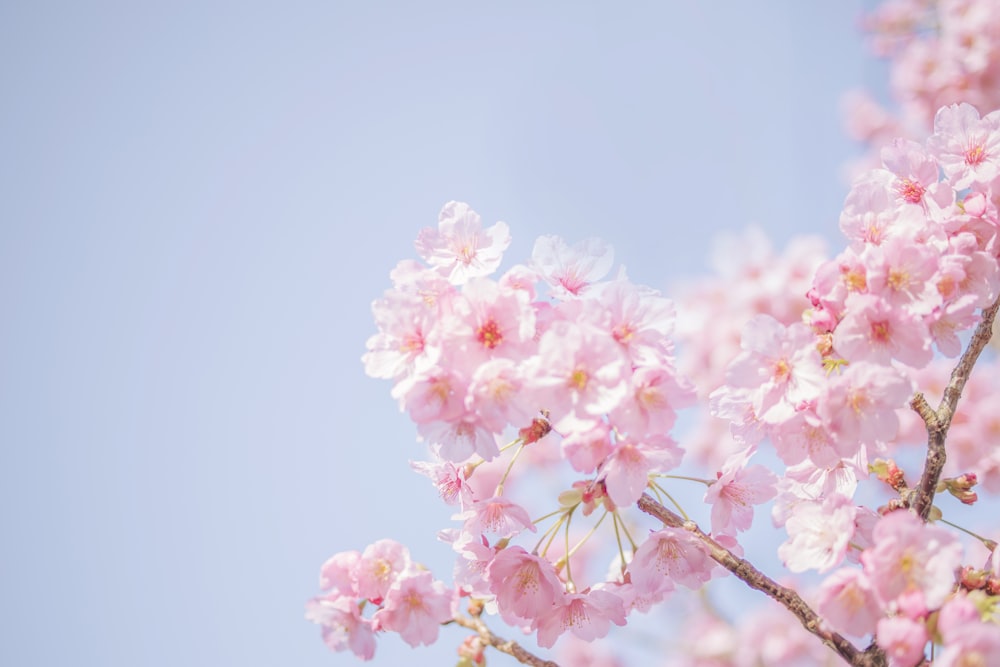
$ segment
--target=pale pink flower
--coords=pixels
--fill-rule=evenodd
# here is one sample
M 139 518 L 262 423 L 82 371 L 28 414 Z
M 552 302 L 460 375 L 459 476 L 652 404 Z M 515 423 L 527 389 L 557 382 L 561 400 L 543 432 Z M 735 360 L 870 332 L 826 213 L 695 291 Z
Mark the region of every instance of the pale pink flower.
M 512 359 L 520 359 L 533 352 L 535 329 L 535 314 L 523 292 L 504 289 L 488 278 L 476 278 L 470 280 L 462 287 L 461 300 L 456 302 L 456 317 L 460 320 L 454 325 L 455 335 L 451 343 L 460 347 L 460 354 L 470 360 L 484 360 L 500 356 Z
M 899 422 L 896 410 L 907 405 L 912 393 L 912 384 L 899 371 L 891 367 L 860 361 L 850 364 L 838 377 L 832 377 L 828 383 L 826 392 L 817 403 L 817 413 L 824 422 L 828 431 L 834 435 L 838 450 L 845 457 L 855 456 L 862 445 L 890 441 L 896 436 Z
M 466 396 L 466 407 L 476 414 L 478 421 L 486 428 L 495 433 L 501 433 L 508 424 L 520 428 L 527 427 L 538 414 L 540 406 L 530 403 L 524 377 L 519 363 L 511 359 L 495 358 L 480 364 L 473 374 Z
M 597 422 L 590 429 L 571 432 L 562 439 L 560 447 L 563 455 L 570 464 L 574 470 L 586 474 L 592 473 L 597 467 L 613 450 L 610 433 L 610 428 L 606 422 Z
M 612 419 L 618 427 L 635 437 L 640 437 L 644 434 L 658 434 L 668 432 L 673 426 L 676 416 L 675 408 L 687 406 L 693 397 L 692 389 L 679 379 L 672 368 L 660 366 L 644 366 L 635 368 L 629 379 L 629 392 L 612 415 Z
M 777 454 L 787 466 L 795 466 L 807 460 L 815 466 L 825 468 L 837 465 L 841 458 L 834 444 L 834 438 L 827 430 L 813 407 L 803 407 L 787 420 L 773 426 L 770 435 Z
M 976 624 L 982 620 L 980 612 L 975 603 L 966 595 L 956 595 L 948 599 L 940 610 L 937 623 L 937 628 L 945 644 L 951 644 L 959 640 L 967 627 Z
M 929 151 L 938 160 L 945 175 L 956 189 L 966 188 L 975 183 L 988 183 L 1000 175 L 1000 113 L 994 112 L 981 118 L 978 110 L 970 104 L 963 103 L 940 108 L 934 118 L 934 133 L 927 141 Z
M 832 494 L 819 501 L 798 503 L 784 525 L 790 537 L 778 549 L 778 555 L 791 572 L 802 572 L 812 568 L 823 574 L 843 562 L 853 533 L 856 509 L 850 498 L 839 494 Z
M 929 639 L 925 624 L 915 621 L 903 616 L 881 618 L 877 623 L 876 638 L 878 644 L 886 654 L 890 667 L 915 667 L 924 657 L 924 647 Z
M 376 603 L 380 602 L 400 573 L 410 566 L 410 554 L 405 546 L 391 539 L 382 539 L 368 546 L 353 566 L 351 574 L 356 583 L 356 589 L 359 597 L 368 599 Z
M 928 364 L 933 356 L 929 331 L 923 321 L 900 308 L 895 308 L 879 297 L 870 294 L 849 297 L 846 304 L 846 313 L 834 332 L 833 345 L 842 356 L 852 362 L 869 361 L 885 365 L 894 359 L 918 368 Z
M 884 171 L 866 172 L 853 183 L 840 216 L 839 226 L 844 235 L 856 244 L 879 245 L 891 235 L 900 218 L 908 216 L 924 217 L 919 209 L 913 210 L 901 209 L 891 188 L 891 184 L 894 179 L 893 175 Z
M 527 512 L 522 506 L 499 496 L 488 499 L 475 501 L 470 509 L 452 518 L 465 521 L 462 531 L 475 539 L 483 533 L 489 533 L 501 538 L 510 538 L 526 529 L 536 533 L 536 529 Z
M 777 477 L 762 465 L 746 466 L 753 450 L 745 450 L 732 455 L 717 474 L 718 479 L 712 483 L 706 492 L 704 500 L 712 505 L 711 522 L 713 533 L 731 533 L 746 530 L 750 527 L 753 517 L 753 506 L 767 501 L 775 497 Z
M 536 621 L 538 646 L 552 648 L 559 636 L 568 631 L 579 638 L 588 641 L 606 636 L 612 623 L 621 626 L 626 622 L 624 606 L 622 600 L 614 594 L 604 590 L 593 589 L 585 593 L 564 594 L 556 604 L 552 611 Z
M 536 391 L 535 398 L 541 409 L 549 410 L 554 428 L 562 432 L 591 428 L 601 417 L 615 408 L 627 394 L 628 388 L 625 377 L 627 360 L 618 345 L 606 333 L 562 320 L 553 323 L 540 340 L 538 354 L 525 372 Z
M 938 182 L 939 170 L 937 163 L 927 152 L 922 144 L 902 138 L 897 138 L 881 149 L 881 158 L 884 165 L 896 178 L 892 186 L 900 199 L 910 204 L 921 204 L 926 190 Z
M 600 286 L 600 291 L 595 295 L 603 304 L 608 317 L 606 324 L 612 336 L 623 348 L 634 365 L 659 365 L 670 359 L 673 345 L 671 337 L 674 329 L 675 311 L 673 302 L 660 296 L 653 290 L 638 286 L 624 279 L 618 279 Z
M 414 244 L 419 255 L 454 285 L 464 284 L 469 278 L 489 275 L 497 269 L 502 259 L 503 251 L 509 246 L 511 239 L 507 225 L 501 222 L 483 230 L 480 216 L 465 203 L 451 201 L 447 203 L 441 210 L 437 229 L 429 227 L 422 230 Z
M 311 599 L 306 604 L 306 619 L 321 626 L 323 642 L 332 650 L 337 651 L 350 650 L 358 657 L 364 660 L 372 660 L 375 652 L 375 640 L 371 622 L 361 616 L 359 606 L 353 598 L 331 595 Z
M 562 238 L 555 236 L 541 236 L 536 240 L 532 253 L 531 266 L 550 287 L 552 295 L 558 298 L 571 298 L 579 296 L 592 284 L 604 278 L 611 269 L 614 259 L 613 248 L 602 240 L 594 238 L 584 240 L 570 247 Z
M 511 546 L 499 551 L 487 568 L 486 575 L 490 583 L 490 589 L 495 596 L 502 618 L 511 625 L 530 624 L 550 612 L 557 599 L 561 598 L 564 588 L 551 562 L 527 552 L 519 546 Z
M 677 583 L 692 589 L 698 589 L 711 578 L 714 564 L 697 538 L 685 530 L 666 527 L 651 534 L 639 547 L 628 566 L 631 583 L 640 590 L 656 591 L 661 590 L 672 590 Z
M 766 423 L 780 423 L 793 415 L 798 404 L 815 400 L 826 377 L 816 345 L 816 337 L 805 325 L 798 323 L 787 327 L 768 315 L 757 315 L 744 326 L 741 342 L 742 352 L 728 367 L 726 373 L 727 385 L 750 390 L 754 412 L 760 420 Z
M 878 247 L 870 249 L 867 256 L 869 292 L 878 296 L 894 308 L 906 307 L 911 314 L 926 314 L 942 302 L 941 294 L 935 287 L 933 279 L 938 270 L 940 251 L 925 245 L 920 245 L 905 237 L 893 237 Z
M 817 610 L 832 627 L 839 632 L 857 636 L 869 634 L 882 613 L 865 573 L 857 569 L 843 568 L 836 571 L 824 580 L 820 587 L 817 602 Z
M 466 482 L 466 473 L 464 468 L 458 468 L 450 461 L 429 462 L 421 461 L 410 461 L 410 465 L 413 470 L 428 477 L 437 489 L 440 496 L 445 503 L 451 505 L 459 504 L 463 510 L 473 503 L 473 492 Z
M 559 664 L 575 667 L 626 667 L 626 663 L 606 648 L 599 644 L 578 639 L 571 635 L 561 642 L 556 658 Z
M 937 308 L 925 318 L 929 328 L 929 332 L 939 351 L 947 357 L 952 358 L 956 357 L 962 352 L 962 343 L 957 333 L 971 328 L 977 324 L 980 318 L 977 309 L 977 299 L 974 295 L 968 294 Z
M 923 592 L 927 609 L 939 608 L 954 587 L 956 571 L 960 564 L 963 550 L 961 544 L 952 533 L 940 527 L 926 524 L 908 510 L 897 510 L 882 517 L 875 527 L 873 534 L 874 546 L 863 553 L 861 559 L 866 573 L 881 604 L 888 607 L 902 594 L 916 591 Z
M 475 454 L 487 461 L 493 460 L 499 453 L 499 447 L 494 433 L 482 425 L 476 416 L 467 413 L 453 421 L 435 421 L 417 424 L 417 429 L 422 440 L 426 441 L 434 453 L 441 458 L 456 463 L 465 461 Z
M 985 620 L 974 602 L 967 595 L 956 595 L 948 600 L 940 611 L 937 626 L 945 648 L 934 664 L 949 667 L 1000 667 L 1000 625 L 993 619 Z
M 356 551 L 347 551 L 335 554 L 321 566 L 320 575 L 320 589 L 324 591 L 332 590 L 341 595 L 353 597 L 358 597 L 355 580 L 352 573 L 362 553 Z
M 415 302 L 414 297 L 396 292 L 387 292 L 385 298 L 372 304 L 372 310 L 380 332 L 369 338 L 366 344 L 367 351 L 362 357 L 366 373 L 371 377 L 397 379 L 414 370 L 426 370 L 437 362 L 441 354 L 439 331 L 435 332 L 435 315 L 423 302 Z
M 465 399 L 468 383 L 467 379 L 450 368 L 440 366 L 436 366 L 423 373 L 413 373 L 396 384 L 392 391 L 392 396 L 398 400 L 402 410 L 409 412 L 411 419 L 418 424 L 424 424 L 436 421 L 453 421 L 465 414 Z
M 453 580 L 456 587 L 466 594 L 486 599 L 492 595 L 486 575 L 486 569 L 494 557 L 496 552 L 495 547 L 490 546 L 487 539 L 480 535 L 476 540 L 458 529 L 445 529 L 438 532 L 438 539 L 451 545 L 453 550 L 460 555 L 456 560 L 453 572 Z
M 373 621 L 378 628 L 398 632 L 404 641 L 411 646 L 430 645 L 438 638 L 440 624 L 453 619 L 454 612 L 455 594 L 440 581 L 435 580 L 429 571 L 409 571 L 397 579 L 387 593 L 382 608 L 374 614 Z
M 935 667 L 1000 667 L 1000 625 L 988 622 L 979 622 L 968 625 L 951 641 L 947 642 L 943 650 L 934 662 Z

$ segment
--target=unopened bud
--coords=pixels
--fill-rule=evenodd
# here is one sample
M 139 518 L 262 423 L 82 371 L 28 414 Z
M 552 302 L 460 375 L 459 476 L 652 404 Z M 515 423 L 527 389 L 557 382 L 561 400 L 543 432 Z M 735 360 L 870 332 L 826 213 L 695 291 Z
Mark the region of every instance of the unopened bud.
M 473 616 L 476 617 L 481 615 L 484 609 L 484 603 L 482 599 L 476 598 L 470 598 L 468 606 L 468 613 Z
M 518 434 L 523 444 L 530 444 L 536 442 L 546 436 L 552 429 L 550 424 L 546 418 L 542 417 L 534 418 L 531 424 L 527 427 L 520 429 Z
M 460 658 L 457 667 L 483 667 L 485 664 L 485 647 L 481 638 L 476 635 L 466 637 L 462 644 L 458 647 L 457 651 Z
M 892 460 L 877 459 L 869 465 L 869 471 L 876 475 L 879 480 L 885 483 L 898 492 L 906 488 L 906 485 L 903 473 Z
M 974 569 L 970 566 L 966 566 L 961 570 L 960 577 L 960 582 L 961 586 L 969 590 L 974 590 L 983 588 L 987 585 L 988 575 L 986 571 Z
M 966 473 L 957 477 L 944 479 L 939 485 L 939 491 L 942 484 L 948 492 L 965 504 L 970 505 L 974 504 L 978 499 L 977 494 L 971 490 L 978 482 L 977 477 L 975 473 Z

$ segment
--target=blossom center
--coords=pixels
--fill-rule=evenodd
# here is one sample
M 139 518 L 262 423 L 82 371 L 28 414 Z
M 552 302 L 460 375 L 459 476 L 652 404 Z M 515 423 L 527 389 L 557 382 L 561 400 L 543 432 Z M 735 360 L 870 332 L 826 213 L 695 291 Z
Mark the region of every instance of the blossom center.
M 867 287 L 865 274 L 861 271 L 857 270 L 850 270 L 843 275 L 844 282 L 848 290 L 854 292 L 863 292 Z
M 871 326 L 871 335 L 873 340 L 880 343 L 884 343 L 888 342 L 890 338 L 889 331 L 889 326 L 887 322 L 881 321 L 883 322 L 874 322 Z
M 588 373 L 582 369 L 575 369 L 570 376 L 568 384 L 571 388 L 581 391 L 586 388 L 589 378 Z
M 981 164 L 986 159 L 986 154 L 982 144 L 976 144 L 968 148 L 965 153 L 965 161 L 967 165 L 974 166 Z
M 905 270 L 897 269 L 892 269 L 889 273 L 887 282 L 892 289 L 898 291 L 908 284 L 908 274 Z
M 495 349 L 503 340 L 503 335 L 498 324 L 495 320 L 491 319 L 479 328 L 477 335 L 479 342 L 489 349 Z
M 897 191 L 902 198 L 909 203 L 916 203 L 920 202 L 926 190 L 922 185 L 909 179 L 902 179 L 897 187 Z

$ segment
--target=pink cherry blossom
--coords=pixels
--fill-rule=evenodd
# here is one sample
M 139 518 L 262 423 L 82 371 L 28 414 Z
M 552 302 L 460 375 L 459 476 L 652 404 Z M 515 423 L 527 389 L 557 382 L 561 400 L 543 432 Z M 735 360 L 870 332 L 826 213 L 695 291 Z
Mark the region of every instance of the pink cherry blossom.
M 580 296 L 589 286 L 605 277 L 611 269 L 614 259 L 613 248 L 602 240 L 591 238 L 570 246 L 562 239 L 556 236 L 541 236 L 536 241 L 532 252 L 531 267 L 549 284 L 552 295 L 558 298 L 572 298 Z
M 361 553 L 357 551 L 348 551 L 335 554 L 322 565 L 320 572 L 320 589 L 324 591 L 334 591 L 343 596 L 357 597 L 356 582 L 353 573 L 357 563 L 361 557 Z
M 418 461 L 411 461 L 409 466 L 417 472 L 426 476 L 431 479 L 443 501 L 447 504 L 452 505 L 458 504 L 465 510 L 473 501 L 473 493 L 466 481 L 466 472 L 464 468 L 459 468 L 449 461 L 432 462 Z
M 705 502 L 712 504 L 711 521 L 713 533 L 733 533 L 746 530 L 750 527 L 753 517 L 753 506 L 768 501 L 776 495 L 776 476 L 762 465 L 746 465 L 753 451 L 744 451 L 731 456 L 717 474 L 718 479 L 710 485 L 705 495 Z
M 881 618 L 877 623 L 876 640 L 885 653 L 890 667 L 914 667 L 924 659 L 924 647 L 929 639 L 927 630 L 924 624 L 902 616 Z
M 839 632 L 857 636 L 862 636 L 871 632 L 882 613 L 867 577 L 860 569 L 843 568 L 836 571 L 826 578 L 821 585 L 817 602 L 817 610 L 830 625 Z
M 380 629 L 398 632 L 410 646 L 429 645 L 437 640 L 440 624 L 453 618 L 455 597 L 454 592 L 447 589 L 443 583 L 435 580 L 429 571 L 407 571 L 396 580 L 387 592 L 382 608 L 374 614 L 373 620 Z
M 488 499 L 475 501 L 470 509 L 454 517 L 464 521 L 463 531 L 473 539 L 484 533 L 488 533 L 501 538 L 509 538 L 526 529 L 535 533 L 536 529 L 527 512 L 523 507 L 511 501 L 499 496 Z
M 714 563 L 707 554 L 701 542 L 688 531 L 666 527 L 651 534 L 639 547 L 628 566 L 628 570 L 632 584 L 641 590 L 671 590 L 678 584 L 694 589 L 699 588 L 711 578 Z
M 527 552 L 519 546 L 511 546 L 498 552 L 486 570 L 486 576 L 490 583 L 490 589 L 496 597 L 500 613 L 507 622 L 516 625 L 523 623 L 529 624 L 549 613 L 564 591 L 563 585 L 550 562 Z
M 802 572 L 812 568 L 823 574 L 843 562 L 854 531 L 855 507 L 850 498 L 837 494 L 831 494 L 821 501 L 803 502 L 797 505 L 785 524 L 789 539 L 778 548 L 778 554 L 791 572 Z
M 628 387 L 625 380 L 626 362 L 624 355 L 612 338 L 603 332 L 566 321 L 559 321 L 552 324 L 540 340 L 538 355 L 526 373 L 532 374 L 537 393 L 535 399 L 542 408 L 550 412 L 553 425 L 558 431 L 570 431 L 589 428 L 605 414 L 616 408 L 627 393 Z
M 663 366 L 635 368 L 628 378 L 629 384 L 628 392 L 619 405 L 612 413 L 612 419 L 620 428 L 638 438 L 645 434 L 666 433 L 673 427 L 676 416 L 676 409 L 687 406 L 693 397 L 692 389 L 679 377 L 674 370 Z
M 741 343 L 743 351 L 727 368 L 727 385 L 751 390 L 753 410 L 760 420 L 769 423 L 779 423 L 791 417 L 800 403 L 811 401 L 816 398 L 825 379 L 825 375 L 817 349 L 815 335 L 804 325 L 796 324 L 786 327 L 769 315 L 762 314 L 755 317 L 745 325 Z
M 994 112 L 980 118 L 979 112 L 970 104 L 962 103 L 941 108 L 936 114 L 934 122 L 934 133 L 928 140 L 928 146 L 933 156 L 938 160 L 945 175 L 956 189 L 966 188 L 976 182 L 987 183 L 1000 175 L 1000 113 Z
M 466 412 L 464 415 L 452 421 L 435 421 L 417 424 L 417 430 L 421 437 L 438 457 L 455 463 L 464 462 L 475 454 L 487 461 L 494 459 L 499 453 L 496 436 L 492 431 L 484 427 L 476 416 Z
M 501 262 L 503 251 L 510 245 L 511 239 L 506 223 L 499 222 L 483 230 L 480 216 L 465 203 L 451 201 L 441 209 L 437 230 L 429 227 L 421 231 L 415 245 L 419 255 L 454 285 L 464 284 L 469 278 L 489 275 L 495 271 Z
M 848 298 L 846 305 L 848 313 L 840 323 L 834 333 L 834 347 L 845 358 L 851 361 L 870 361 L 880 364 L 888 364 L 892 358 L 915 367 L 923 367 L 932 359 L 931 338 L 926 326 L 922 320 L 900 308 L 894 308 L 884 300 L 874 295 L 856 295 Z
M 890 606 L 901 594 L 918 591 L 924 595 L 926 608 L 939 608 L 954 587 L 956 570 L 959 566 L 963 551 L 961 544 L 953 534 L 941 527 L 924 524 L 910 511 L 898 510 L 885 515 L 876 525 L 873 534 L 874 546 L 863 553 L 861 559 L 877 597 L 883 606 Z
M 535 315 L 523 292 L 504 289 L 488 278 L 474 278 L 463 285 L 460 301 L 456 303 L 455 309 L 458 320 L 454 325 L 455 335 L 452 344 L 460 346 L 462 355 L 470 362 L 469 355 L 477 361 L 500 356 L 510 359 L 521 359 L 533 352 L 533 338 L 535 334 Z
M 655 471 L 663 472 L 672 468 L 679 462 L 681 453 L 670 445 L 674 443 L 667 438 L 661 442 L 652 441 L 660 447 L 626 441 L 618 442 L 602 466 L 601 478 L 605 483 L 608 495 L 616 506 L 628 506 L 637 501 L 647 487 L 649 474 Z
M 621 626 L 625 624 L 625 614 L 623 602 L 618 596 L 603 590 L 592 590 L 585 593 L 564 594 L 556 604 L 552 611 L 537 621 L 537 641 L 540 646 L 550 648 L 554 645 L 559 636 L 568 631 L 580 639 L 589 641 L 606 636 L 612 623 Z
M 400 573 L 410 566 L 410 555 L 407 548 L 394 540 L 382 539 L 368 546 L 353 566 L 351 574 L 356 583 L 356 589 L 359 597 L 366 598 L 379 603 Z
M 586 474 L 593 472 L 597 467 L 613 450 L 610 427 L 606 422 L 597 422 L 590 429 L 574 431 L 564 437 L 561 444 L 562 453 L 574 470 Z
M 853 456 L 863 444 L 888 441 L 895 437 L 899 423 L 896 409 L 906 406 L 912 392 L 911 384 L 897 369 L 863 361 L 852 363 L 838 376 L 832 377 L 827 386 L 826 392 L 817 403 L 817 413 L 834 436 L 841 456 Z
M 332 650 L 337 651 L 350 650 L 358 657 L 364 660 L 371 660 L 374 656 L 376 646 L 371 621 L 362 617 L 358 605 L 353 598 L 334 595 L 310 599 L 306 605 L 306 619 L 321 626 L 323 641 Z

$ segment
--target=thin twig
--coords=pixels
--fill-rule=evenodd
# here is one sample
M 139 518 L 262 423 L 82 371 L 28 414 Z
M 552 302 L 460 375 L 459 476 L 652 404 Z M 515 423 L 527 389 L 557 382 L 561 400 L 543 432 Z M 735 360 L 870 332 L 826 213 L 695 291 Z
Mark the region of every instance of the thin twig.
M 536 656 L 514 641 L 504 639 L 493 633 L 480 618 L 469 618 L 457 614 L 453 620 L 457 624 L 476 632 L 483 642 L 506 654 L 510 655 L 523 664 L 533 667 L 559 667 L 558 663 L 540 658 Z
M 916 394 L 910 405 L 923 418 L 928 434 L 928 448 L 923 473 L 916 489 L 911 507 L 926 522 L 932 507 L 937 486 L 947 458 L 945 442 L 959 400 L 979 356 L 991 338 L 993 322 L 1000 303 L 999 297 L 990 307 L 986 308 L 969 344 L 952 373 L 950 380 L 944 391 L 940 405 L 934 413 L 930 411 L 922 395 Z
M 705 533 L 694 523 L 683 519 L 659 503 L 647 494 L 643 494 L 637 504 L 640 510 L 662 521 L 665 525 L 686 530 L 696 536 L 706 547 L 710 557 L 752 588 L 763 592 L 785 607 L 798 618 L 807 631 L 815 635 L 851 665 L 858 667 L 883 667 L 887 664 L 884 655 L 877 647 L 862 651 L 842 636 L 824 626 L 820 617 L 795 591 L 780 585 L 746 561 L 736 556 Z

